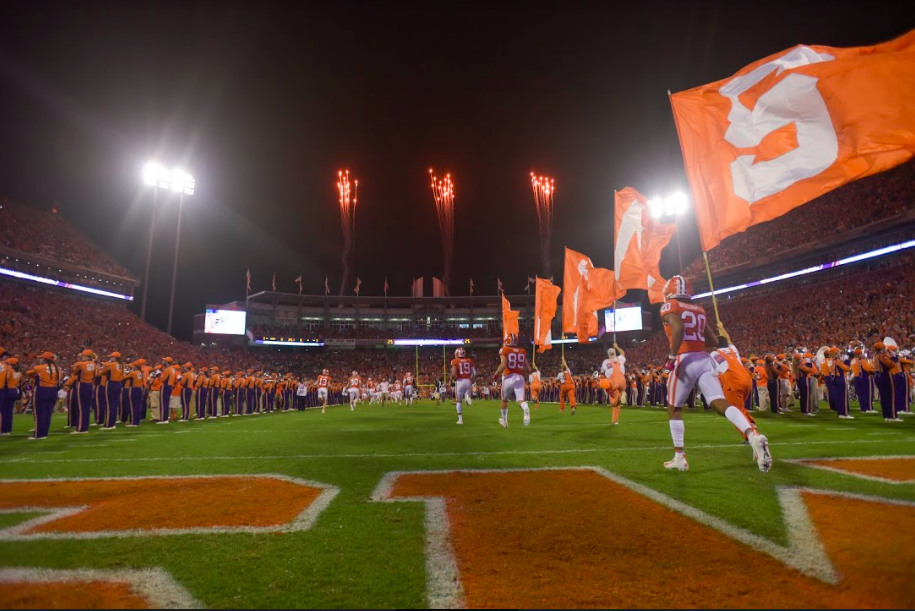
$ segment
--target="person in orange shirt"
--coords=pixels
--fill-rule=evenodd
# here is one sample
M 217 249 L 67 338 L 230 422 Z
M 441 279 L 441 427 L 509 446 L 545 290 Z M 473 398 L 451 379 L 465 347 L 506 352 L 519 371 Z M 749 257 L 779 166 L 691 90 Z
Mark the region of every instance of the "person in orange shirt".
M 830 357 L 829 361 L 830 365 L 829 372 L 832 377 L 832 385 L 830 391 L 830 407 L 838 413 L 840 419 L 853 419 L 854 417 L 849 414 L 849 398 L 848 375 L 850 371 L 850 365 L 845 355 L 842 355 L 837 347 L 832 347 L 830 351 Z
M 752 390 L 752 378 L 741 362 L 739 353 L 722 323 L 718 320 L 718 349 L 712 352 L 711 356 L 714 361 L 725 399 L 731 405 L 741 411 L 749 422 L 752 430 L 756 432 L 755 421 L 745 407 Z M 749 443 L 747 433 L 735 426 L 743 438 L 745 443 Z
M 872 362 L 864 354 L 864 349 L 857 346 L 854 350 L 854 357 L 851 364 L 852 371 L 851 382 L 853 383 L 859 403 L 861 413 L 866 414 L 876 413 L 873 406 L 874 390 L 874 374 L 876 370 Z
M 626 360 L 625 353 L 614 341 L 614 347 L 607 350 L 607 358 L 603 362 L 601 366 L 602 379 L 601 386 L 608 394 L 608 402 L 612 409 L 612 425 L 618 425 L 620 412 L 621 395 L 626 386 L 626 377 L 625 366 Z
M 108 355 L 113 361 L 105 363 L 101 366 L 102 382 L 104 388 L 104 408 L 102 418 L 102 430 L 113 430 L 116 426 L 119 407 L 121 403 L 124 375 L 124 368 L 121 353 L 115 351 Z
M 0 435 L 10 435 L 12 430 L 14 405 L 20 395 L 21 373 L 18 358 L 11 357 L 6 360 L 5 382 L 6 386 L 5 391 L 5 397 L 6 401 L 3 406 L 6 411 L 0 413 Z M 0 348 L 0 355 L 4 351 Z
M 219 368 L 214 366 L 210 368 L 210 374 L 207 381 L 208 399 L 205 409 L 205 418 L 218 418 L 218 404 L 221 392 L 221 377 Z
M 35 395 L 34 402 L 35 434 L 29 439 L 46 439 L 49 433 L 53 409 L 56 402 L 61 376 L 60 370 L 56 364 L 56 356 L 49 352 L 45 352 L 40 355 L 41 363 L 30 369 L 26 373 L 27 378 L 35 378 Z
M 525 377 L 531 372 L 525 348 L 518 347 L 518 336 L 514 333 L 508 333 L 505 337 L 499 352 L 500 364 L 492 377 L 493 382 L 497 381 L 502 374 L 501 383 L 501 417 L 498 423 L 506 429 L 508 426 L 508 401 L 513 398 L 519 403 L 523 413 L 523 424 L 527 427 L 530 423 L 530 413 L 525 396 Z
M 317 400 L 322 402 L 322 413 L 325 413 L 328 401 L 328 393 L 331 382 L 331 379 L 329 374 L 329 370 L 325 368 L 322 372 L 323 373 L 317 377 Z
M 253 369 L 248 369 L 245 378 L 245 414 L 250 415 L 257 412 L 255 381 Z
M 177 421 L 182 422 L 189 422 L 191 415 L 191 404 L 193 396 L 193 389 L 196 376 L 192 362 L 188 362 L 183 365 L 183 371 L 178 382 L 178 386 L 180 392 L 181 418 Z
M 471 392 L 472 378 L 477 372 L 472 358 L 467 357 L 464 347 L 458 347 L 454 353 L 454 358 L 451 362 L 451 377 L 455 381 L 455 395 L 456 409 L 458 417 L 457 424 L 463 425 L 462 412 L 463 403 L 472 404 Z
M 230 370 L 222 371 L 221 378 L 221 386 L 222 400 L 221 417 L 229 417 L 231 414 L 232 406 L 232 402 L 234 394 L 234 380 Z
M 182 401 L 183 391 L 182 380 L 186 379 L 186 375 L 185 367 L 177 363 L 172 365 L 175 378 L 174 386 L 171 387 L 171 393 L 168 404 L 170 419 L 179 420 L 183 412 Z
M 894 360 L 893 355 L 887 349 L 884 343 L 879 341 L 874 344 L 875 354 L 875 359 L 878 368 L 875 378 L 876 385 L 879 392 L 882 413 L 886 422 L 903 422 L 898 416 L 896 400 L 897 395 L 895 385 L 894 374 L 901 370 L 897 360 Z
M 93 354 L 91 350 L 85 349 L 79 355 L 79 359 L 72 367 L 70 380 L 72 384 L 70 408 L 74 415 L 73 423 L 76 428 L 73 434 L 83 434 L 89 431 L 90 419 L 90 414 L 92 403 L 93 387 L 97 369 L 97 365 L 92 359 Z
M 351 410 L 353 412 L 356 404 L 357 404 L 359 397 L 359 391 L 362 381 L 356 370 L 353 370 L 346 390 L 347 396 Z
M 560 412 L 565 412 L 565 405 L 567 401 L 570 405 L 571 414 L 574 415 L 576 411 L 575 385 L 574 378 L 565 360 L 563 358 L 561 371 L 558 373 L 557 378 L 560 383 L 560 393 L 559 398 Z
M 174 394 L 174 388 L 177 383 L 179 367 L 170 356 L 163 359 L 163 367 L 161 375 L 161 385 L 159 394 L 160 400 L 160 419 L 158 424 L 168 424 L 170 420 L 169 416 L 172 406 L 172 397 Z
M 150 370 L 147 381 L 149 407 L 151 412 L 150 417 L 157 422 L 161 422 L 161 391 L 163 383 L 163 368 L 162 364 L 158 364 Z
M 14 400 L 12 391 L 9 387 L 9 380 L 11 368 L 8 362 L 10 355 L 4 348 L 0 347 L 0 435 L 10 435 L 12 428 L 12 421 Z
M 801 407 L 801 412 L 806 415 L 813 417 L 818 410 L 817 399 L 817 377 L 818 371 L 812 353 L 806 351 L 798 361 L 797 368 L 798 373 L 797 376 Z
M 140 359 L 129 364 L 128 371 L 125 383 L 125 387 L 128 391 L 129 402 L 130 406 L 130 419 L 127 427 L 137 427 L 142 419 L 144 408 L 144 388 L 146 380 L 145 374 L 142 368 L 146 362 L 145 359 Z
M 539 409 L 540 395 L 543 389 L 543 384 L 541 378 L 541 374 L 538 368 L 532 364 L 532 371 L 529 377 L 530 395 L 533 402 L 535 410 Z
M 196 377 L 193 384 L 193 392 L 196 409 L 196 419 L 201 420 L 206 419 L 206 410 L 209 397 L 208 390 L 208 384 L 209 380 L 208 373 L 208 368 L 202 367 Z

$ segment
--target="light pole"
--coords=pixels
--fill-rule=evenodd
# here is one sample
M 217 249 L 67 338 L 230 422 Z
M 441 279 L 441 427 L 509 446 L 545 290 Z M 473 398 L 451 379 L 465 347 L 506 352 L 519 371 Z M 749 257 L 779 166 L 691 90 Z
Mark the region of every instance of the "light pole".
M 167 327 L 167 334 L 172 335 L 172 329 L 174 302 L 179 254 L 182 216 L 183 214 L 183 200 L 185 195 L 193 195 L 195 187 L 195 180 L 190 174 L 180 169 L 175 168 L 171 173 L 170 178 L 170 187 L 172 191 L 179 194 L 179 208 L 176 235 L 175 253 L 174 257 Z
M 679 220 L 689 207 L 689 201 L 686 195 L 681 191 L 677 191 L 664 197 L 656 197 L 648 200 L 648 204 L 651 215 L 656 219 L 667 220 L 672 216 L 677 226 L 677 245 L 679 269 L 679 273 L 682 274 L 683 270 L 681 240 Z
M 157 203 L 157 196 L 159 188 L 167 188 L 168 184 L 166 171 L 162 166 L 155 162 L 148 162 L 143 169 L 143 182 L 147 187 L 152 187 L 154 196 L 153 200 L 152 217 L 149 229 L 148 243 L 143 288 L 143 293 L 141 307 L 141 320 L 146 321 L 146 310 L 148 290 L 150 276 L 151 254 L 153 239 L 154 228 L 156 223 Z

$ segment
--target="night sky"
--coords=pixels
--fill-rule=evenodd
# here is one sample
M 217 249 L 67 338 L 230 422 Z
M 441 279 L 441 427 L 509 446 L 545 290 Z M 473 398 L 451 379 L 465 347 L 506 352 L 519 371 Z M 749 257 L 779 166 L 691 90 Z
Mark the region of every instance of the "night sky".
M 537 223 L 529 181 L 530 170 L 554 175 L 557 186 L 552 262 L 559 281 L 563 244 L 589 254 L 597 266 L 612 266 L 612 191 L 629 185 L 648 195 L 687 188 L 667 94 L 724 78 L 751 62 L 798 43 L 850 46 L 879 43 L 902 34 L 915 25 L 888 2 L 546 3 L 251 3 L 30 2 L 0 6 L 0 196 L 47 207 L 56 202 L 62 214 L 135 273 L 142 277 L 152 198 L 141 186 L 140 171 L 147 158 L 185 167 L 197 177 L 197 194 L 185 204 L 175 320 L 176 335 L 189 339 L 192 315 L 210 304 L 244 298 L 244 272 L 250 265 L 255 291 L 267 289 L 276 270 L 280 290 L 295 291 L 294 277 L 303 273 L 306 293 L 321 294 L 326 272 L 335 293 L 340 282 L 342 237 L 335 188 L 336 170 L 348 167 L 360 181 L 353 273 L 363 279 L 363 294 L 380 294 L 386 274 L 393 294 L 409 294 L 411 277 L 441 275 L 441 241 L 426 170 L 451 171 L 456 183 L 456 253 L 451 292 L 464 295 L 471 275 L 478 294 L 492 294 L 499 275 L 510 294 L 523 291 L 526 276 L 539 271 Z M 174 244 L 177 202 L 160 199 L 149 306 L 151 322 L 164 327 Z M 699 253 L 693 220 L 684 219 L 684 263 Z M 675 243 L 666 253 L 662 273 L 677 270 Z

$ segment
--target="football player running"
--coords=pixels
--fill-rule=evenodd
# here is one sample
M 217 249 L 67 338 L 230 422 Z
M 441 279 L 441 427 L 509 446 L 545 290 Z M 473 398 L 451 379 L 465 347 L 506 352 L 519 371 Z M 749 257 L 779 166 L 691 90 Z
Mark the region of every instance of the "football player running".
M 516 334 L 510 333 L 504 337 L 504 344 L 499 353 L 501 361 L 492 378 L 495 383 L 502 374 L 501 399 L 501 416 L 498 423 L 503 427 L 508 428 L 508 403 L 511 397 L 518 402 L 523 412 L 523 424 L 527 427 L 530 423 L 530 413 L 525 396 L 525 377 L 531 372 L 525 349 L 518 347 L 518 339 Z
M 322 374 L 317 377 L 317 388 L 318 386 L 317 394 L 318 400 L 322 402 L 322 412 L 325 414 L 328 400 L 328 391 L 331 380 L 328 369 L 323 369 Z
M 353 370 L 349 382 L 348 394 L 351 411 L 354 411 L 355 407 L 359 399 L 360 389 L 362 382 L 356 370 Z
M 741 410 L 727 402 L 717 376 L 716 363 L 705 349 L 717 347 L 717 337 L 708 324 L 704 308 L 692 302 L 692 293 L 690 285 L 682 276 L 676 275 L 669 279 L 665 285 L 663 291 L 665 301 L 660 311 L 665 331 L 670 341 L 670 353 L 665 367 L 671 372 L 668 393 L 669 425 L 675 452 L 674 459 L 664 463 L 665 468 L 685 471 L 689 469 L 684 450 L 684 423 L 682 417 L 682 410 L 691 391 L 697 386 L 711 407 L 726 418 L 740 431 L 747 436 L 760 471 L 767 473 L 773 464 L 767 438 L 756 431 Z
M 456 409 L 458 417 L 457 424 L 462 426 L 462 404 L 465 400 L 468 405 L 472 405 L 471 392 L 472 377 L 477 373 L 472 359 L 467 357 L 464 348 L 457 348 L 454 353 L 455 357 L 451 363 L 451 378 L 456 381 L 455 388 L 455 395 Z

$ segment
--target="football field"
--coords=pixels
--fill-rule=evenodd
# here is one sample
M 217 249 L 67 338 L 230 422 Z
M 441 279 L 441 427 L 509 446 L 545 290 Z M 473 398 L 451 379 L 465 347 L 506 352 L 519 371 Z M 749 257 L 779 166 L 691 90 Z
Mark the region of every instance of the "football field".
M 703 411 L 685 413 L 688 472 L 669 472 L 661 464 L 673 455 L 665 410 L 624 408 L 619 426 L 612 427 L 606 406 L 582 406 L 574 416 L 549 403 L 532 412 L 532 425 L 523 427 L 520 408 L 512 406 L 507 430 L 498 425 L 498 402 L 476 402 L 464 408 L 464 425 L 457 427 L 454 406 L 421 402 L 414 407 L 358 405 L 354 413 L 345 407 L 178 423 L 68 435 L 64 415 L 56 415 L 48 441 L 26 440 L 32 417 L 18 415 L 13 436 L 0 440 L 0 608 L 94 601 L 104 606 L 301 607 L 435 607 L 776 606 L 780 607 L 915 606 L 915 416 L 901 423 L 885 423 L 878 414 L 844 421 L 825 410 L 817 417 L 759 415 L 758 426 L 769 437 L 775 463 L 769 474 L 760 473 L 740 435 L 724 418 Z

